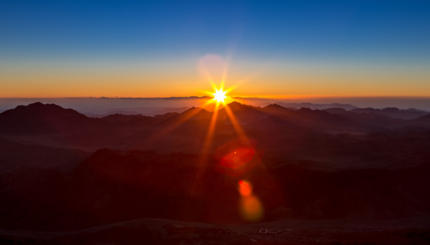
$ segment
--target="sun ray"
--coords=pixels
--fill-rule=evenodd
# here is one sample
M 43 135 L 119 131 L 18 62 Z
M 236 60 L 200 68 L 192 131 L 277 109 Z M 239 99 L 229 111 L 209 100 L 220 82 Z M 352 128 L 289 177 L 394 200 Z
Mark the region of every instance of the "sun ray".
M 166 135 L 174 130 L 203 110 L 207 108 L 211 102 L 212 101 L 207 101 L 200 107 L 196 108 L 188 113 L 182 115 L 184 116 L 180 118 L 172 124 L 169 125 L 161 130 L 156 132 L 151 135 L 146 139 L 144 144 L 150 144 Z
M 201 153 L 203 154 L 201 155 L 206 155 L 210 148 L 216 125 L 218 114 L 218 110 L 219 104 L 218 102 L 215 106 L 215 109 L 212 115 L 211 120 L 209 125 L 207 134 L 206 134 L 202 149 Z
M 224 108 L 225 108 L 226 113 L 232 124 L 232 125 L 238 136 L 241 141 L 246 144 L 250 144 L 250 140 L 249 139 L 246 135 L 243 129 L 239 123 L 237 119 L 231 109 L 227 104 Z
M 194 182 L 192 188 L 192 193 L 196 192 L 198 187 L 201 180 L 201 178 L 205 171 L 209 152 L 212 145 L 214 133 L 215 132 L 216 124 L 218 116 L 218 110 L 220 103 L 216 103 L 215 108 L 212 115 L 211 120 L 209 124 L 208 130 L 204 140 L 202 148 L 200 153 L 200 157 L 197 172 L 194 178 Z

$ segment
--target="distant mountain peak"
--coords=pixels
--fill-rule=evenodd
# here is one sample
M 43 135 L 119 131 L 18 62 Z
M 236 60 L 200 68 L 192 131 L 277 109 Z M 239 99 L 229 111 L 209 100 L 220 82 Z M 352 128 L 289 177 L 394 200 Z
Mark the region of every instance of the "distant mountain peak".
M 195 114 L 200 113 L 208 113 L 210 112 L 205 109 L 200 107 L 194 107 L 194 106 L 190 108 L 181 113 L 183 115 L 185 115 L 191 113 Z
M 26 105 L 24 105 L 20 107 L 35 108 L 55 108 L 68 110 L 56 104 L 50 103 L 46 103 L 46 104 L 39 102 L 35 102 L 30 104 L 29 104 L 25 106 Z
M 229 103 L 228 105 L 230 106 L 239 105 L 243 105 L 243 104 L 235 100 L 235 101 Z
M 2 113 L 3 114 L 16 114 L 14 115 L 21 114 L 21 115 L 28 114 L 36 114 L 34 113 L 46 115 L 59 116 L 66 115 L 79 117 L 84 118 L 86 118 L 86 116 L 72 109 L 67 109 L 55 104 L 44 104 L 40 102 L 36 102 L 26 105 L 21 105 L 16 107 L 16 108 L 8 110 Z
M 42 106 L 46 105 L 40 102 L 35 102 L 33 103 L 32 103 L 26 106 L 32 107 L 38 106 Z
M 250 105 L 243 104 L 239 102 L 235 101 L 232 102 L 226 105 L 233 110 L 241 110 L 246 108 L 247 109 L 255 109 L 255 107 Z
M 72 109 L 66 109 L 54 104 L 45 104 L 38 102 L 27 105 L 16 106 L 16 108 L 8 110 L 0 114 L 0 126 L 4 130 L 11 132 L 37 132 L 41 133 L 54 132 L 64 132 L 74 127 L 79 128 L 82 123 L 90 120 L 88 117 Z
M 20 105 L 13 109 L 10 110 L 38 110 L 50 108 L 52 109 L 54 108 L 59 109 L 63 109 L 63 108 L 55 104 L 44 104 L 40 102 L 37 102 L 26 105 Z
M 264 107 L 265 108 L 269 109 L 271 108 L 276 109 L 274 108 L 281 109 L 286 109 L 286 108 L 278 104 L 274 103 L 272 104 L 270 104 Z

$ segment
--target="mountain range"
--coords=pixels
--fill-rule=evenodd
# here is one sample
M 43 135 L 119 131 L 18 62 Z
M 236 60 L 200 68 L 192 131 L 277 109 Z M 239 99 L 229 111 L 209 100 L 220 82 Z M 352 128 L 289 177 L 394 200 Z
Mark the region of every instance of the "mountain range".
M 252 238 L 263 244 L 283 244 L 287 238 L 303 245 L 297 237 L 306 237 L 307 233 L 300 232 L 284 237 L 241 235 L 240 230 L 264 224 L 271 228 L 297 220 L 321 224 L 327 220 L 335 222 L 374 224 L 389 221 L 407 229 L 401 239 L 412 239 L 423 244 L 429 233 L 425 217 L 430 217 L 430 197 L 427 190 L 430 185 L 430 124 L 429 115 L 417 110 L 383 109 L 352 109 L 332 108 L 323 110 L 287 108 L 274 104 L 259 108 L 234 102 L 216 112 L 198 108 L 191 108 L 181 113 L 170 113 L 154 116 L 116 114 L 98 118 L 86 116 L 76 111 L 51 104 L 36 103 L 11 109 L 0 114 L 0 193 L 0 241 L 5 242 L 26 239 L 43 244 L 59 242 L 55 237 L 47 239 L 28 235 L 12 235 L 11 230 L 41 232 L 55 232 L 59 238 L 71 230 L 81 232 L 67 233 L 72 240 L 89 232 L 87 227 L 105 227 L 99 231 L 104 231 L 109 224 L 122 224 L 117 236 L 137 235 L 132 222 L 150 222 L 154 227 L 160 222 L 165 225 L 157 231 L 140 230 L 156 236 L 167 233 L 183 238 L 189 234 L 174 222 L 184 222 L 182 226 L 221 232 L 225 243 L 238 239 L 236 244 L 247 244 Z M 240 180 L 249 180 L 264 209 L 264 217 L 255 225 L 243 219 L 238 209 L 241 198 L 236 188 Z M 369 240 L 362 242 L 379 241 L 380 236 L 391 236 L 386 225 L 380 224 L 378 233 L 371 233 Z M 344 239 L 347 234 L 337 230 L 332 240 L 322 240 L 324 244 Z M 217 118 L 213 133 L 208 133 L 215 114 Z M 418 237 L 409 237 L 409 232 L 418 230 Z M 168 238 L 152 237 L 156 241 L 172 241 Z M 98 238 L 87 244 L 98 241 L 107 234 L 103 233 Z M 211 224 L 221 228 L 208 228 L 203 224 Z M 235 224 L 237 228 L 226 228 L 225 224 Z M 207 243 L 216 238 L 202 238 Z

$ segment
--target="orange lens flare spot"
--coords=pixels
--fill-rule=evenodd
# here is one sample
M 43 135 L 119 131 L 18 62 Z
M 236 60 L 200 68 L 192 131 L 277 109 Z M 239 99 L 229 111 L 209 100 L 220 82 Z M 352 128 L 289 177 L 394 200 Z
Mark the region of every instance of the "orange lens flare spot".
M 263 207 L 261 202 L 253 193 L 253 189 L 252 184 L 248 181 L 244 180 L 240 180 L 238 183 L 238 189 L 239 193 L 241 196 L 239 204 L 239 211 L 241 215 L 244 220 L 253 222 L 261 220 L 263 216 Z
M 261 220 L 263 216 L 264 212 L 263 211 L 263 207 L 260 201 L 256 196 L 250 195 L 251 196 L 242 197 L 240 201 L 239 208 L 240 213 L 243 219 L 247 221 L 255 222 Z
M 245 180 L 240 180 L 238 184 L 238 190 L 241 196 L 250 196 L 252 193 L 252 184 L 249 182 Z

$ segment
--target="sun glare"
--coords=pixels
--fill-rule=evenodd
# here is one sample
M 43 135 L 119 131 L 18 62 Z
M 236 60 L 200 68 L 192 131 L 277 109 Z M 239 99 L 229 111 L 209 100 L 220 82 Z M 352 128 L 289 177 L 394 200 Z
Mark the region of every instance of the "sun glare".
M 231 99 L 229 95 L 227 94 L 234 88 L 230 87 L 224 90 L 224 84 L 222 81 L 221 83 L 219 86 L 219 87 L 212 83 L 212 91 L 204 91 L 210 98 L 207 102 L 208 104 L 213 103 L 217 105 L 218 106 L 222 106 L 227 104 Z
M 218 89 L 220 90 L 216 90 L 213 94 L 213 98 L 216 102 L 220 103 L 224 103 L 226 98 L 227 98 L 226 93 L 228 92 L 221 90 L 223 89 Z

